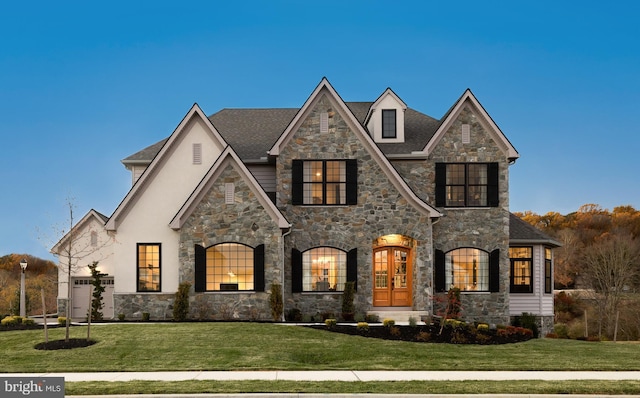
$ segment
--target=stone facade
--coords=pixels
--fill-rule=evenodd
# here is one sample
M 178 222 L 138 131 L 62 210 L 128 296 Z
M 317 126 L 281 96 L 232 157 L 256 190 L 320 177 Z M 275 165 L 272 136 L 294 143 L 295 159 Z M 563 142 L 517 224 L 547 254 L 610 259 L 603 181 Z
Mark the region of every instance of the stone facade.
M 395 309 L 419 312 L 427 317 L 442 312 L 447 293 L 435 293 L 435 255 L 461 248 L 475 248 L 491 254 L 499 250 L 499 289 L 495 292 L 461 292 L 463 320 L 500 324 L 510 324 L 509 307 L 509 157 L 517 158 L 517 152 L 500 134 L 472 95 L 466 93 L 440 124 L 424 115 L 404 126 L 407 142 L 375 144 L 370 137 L 363 136 L 369 115 L 379 116 L 369 103 L 343 103 L 328 84 L 317 89 L 292 120 L 290 112 L 284 125 L 288 136 L 276 138 L 277 150 L 258 157 L 252 152 L 241 159 L 255 166 L 256 179 L 275 194 L 274 205 L 265 203 L 265 196 L 234 160 L 225 160 L 204 184 L 207 192 L 198 191 L 198 199 L 177 231 L 178 253 L 162 260 L 178 263 L 178 274 L 166 276 L 190 284 L 190 319 L 241 320 L 271 320 L 270 291 L 274 283 L 282 286 L 285 313 L 298 309 L 305 318 L 321 314 L 341 315 L 341 291 L 298 292 L 294 287 L 294 256 L 319 247 L 338 249 L 346 253 L 357 251 L 357 289 L 354 299 L 356 313 L 378 312 L 383 305 L 374 306 L 374 251 L 383 247 L 401 247 L 408 250 L 411 295 L 409 305 L 389 305 Z M 195 267 L 196 245 L 207 248 L 222 243 L 237 243 L 254 248 L 264 245 L 264 291 L 195 291 Z M 357 161 L 357 203 L 346 205 L 293 205 L 293 163 L 299 161 L 324 160 Z M 436 204 L 436 167 L 438 163 L 489 163 L 498 165 L 498 207 L 437 207 L 442 217 L 427 211 L 428 206 Z M 115 292 L 115 315 L 122 313 L 129 319 L 147 311 L 153 319 L 169 319 L 172 315 L 174 292 L 152 293 L 129 293 Z M 226 120 L 222 111 L 219 120 L 228 122 L 229 134 L 244 134 L 255 139 L 264 137 L 262 129 L 279 125 L 272 121 L 281 113 L 262 110 L 259 118 L 244 120 L 239 114 Z M 540 317 L 540 328 L 544 333 L 552 328 L 553 317 Z M 273 218 L 275 208 L 292 224 L 289 230 Z M 233 203 L 227 203 L 225 183 L 235 186 Z M 469 125 L 469 142 L 463 142 L 462 125 Z M 380 150 L 397 144 L 401 146 L 389 151 L 386 159 Z M 328 129 L 321 129 L 321 118 L 328 115 Z M 401 243 L 386 241 L 389 236 L 399 237 Z M 244 143 L 230 142 L 235 149 L 243 148 Z M 224 128 L 226 123 L 216 123 L 217 127 Z M 429 154 L 423 151 L 428 142 Z M 397 181 L 396 171 L 404 182 Z M 431 135 L 438 134 L 436 142 Z
M 482 163 L 497 162 L 499 166 L 499 207 L 475 208 L 437 208 L 444 215 L 433 227 L 433 247 L 446 253 L 451 250 L 466 247 L 475 248 L 490 252 L 496 249 L 500 249 L 500 291 L 496 293 L 483 292 L 479 293 L 465 292 L 461 293 L 462 315 L 466 321 L 479 321 L 497 324 L 509 324 L 509 318 L 509 207 L 508 164 L 502 151 L 480 121 L 476 110 L 469 106 L 465 106 L 446 132 L 437 146 L 426 161 L 415 161 L 395 162 L 394 164 L 418 195 L 431 203 L 435 203 L 435 164 L 439 162 L 446 163 L 462 163 L 477 162 Z M 435 306 L 435 313 L 443 311 L 446 295 L 442 293 L 436 295 Z M 470 125 L 470 143 L 463 144 L 461 134 L 462 124 Z
M 362 313 L 372 309 L 373 272 L 372 265 L 373 242 L 383 235 L 398 234 L 411 238 L 415 244 L 412 267 L 413 273 L 413 309 L 431 311 L 431 303 L 428 298 L 432 290 L 431 220 L 408 203 L 383 172 L 379 164 L 359 139 L 330 98 L 322 96 L 277 159 L 278 186 L 282 188 L 278 193 L 277 205 L 293 224 L 292 231 L 285 242 L 285 280 L 291 281 L 291 253 L 294 248 L 302 252 L 320 246 L 328 246 L 347 251 L 358 248 L 357 289 L 354 300 L 357 313 Z M 293 206 L 291 196 L 292 174 L 291 166 L 294 159 L 311 160 L 358 159 L 358 205 L 340 206 Z M 288 282 L 285 286 L 285 308 L 297 308 L 304 314 L 330 313 L 339 314 L 341 307 L 341 293 L 315 293 L 311 292 L 293 293 Z M 329 114 L 329 128 L 326 134 L 320 133 L 320 115 L 323 111 Z
M 198 319 L 272 319 L 269 304 L 269 288 L 274 283 L 283 284 L 281 246 L 282 234 L 277 224 L 268 214 L 254 193 L 239 173 L 232 165 L 228 165 L 222 172 L 180 230 L 180 250 L 179 254 L 180 270 L 179 281 L 191 283 L 191 317 Z M 194 293 L 194 282 L 195 244 L 201 245 L 206 248 L 216 244 L 229 242 L 239 243 L 253 247 L 265 244 L 265 282 L 266 292 L 200 292 Z M 234 183 L 234 204 L 225 204 L 225 183 Z

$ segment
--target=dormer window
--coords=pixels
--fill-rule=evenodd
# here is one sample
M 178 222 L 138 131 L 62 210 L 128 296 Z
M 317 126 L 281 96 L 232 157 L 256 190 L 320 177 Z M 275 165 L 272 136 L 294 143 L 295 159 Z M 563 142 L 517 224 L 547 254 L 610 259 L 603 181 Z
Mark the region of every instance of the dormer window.
M 401 143 L 405 142 L 405 115 L 407 108 L 406 104 L 389 88 L 370 106 L 366 119 L 366 126 L 374 141 L 378 143 Z
M 396 109 L 383 109 L 382 112 L 382 139 L 392 138 L 397 138 L 396 117 Z

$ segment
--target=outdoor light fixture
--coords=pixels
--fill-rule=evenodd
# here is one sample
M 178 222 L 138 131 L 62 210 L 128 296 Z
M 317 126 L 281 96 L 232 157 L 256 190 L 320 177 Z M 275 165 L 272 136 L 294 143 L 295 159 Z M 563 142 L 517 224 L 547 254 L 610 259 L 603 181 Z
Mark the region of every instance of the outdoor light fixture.
M 20 315 L 23 319 L 24 318 L 26 317 L 25 296 L 25 272 L 28 264 L 26 259 L 23 259 L 20 263 L 21 271 L 22 269 L 21 275 L 21 279 L 20 302 Z

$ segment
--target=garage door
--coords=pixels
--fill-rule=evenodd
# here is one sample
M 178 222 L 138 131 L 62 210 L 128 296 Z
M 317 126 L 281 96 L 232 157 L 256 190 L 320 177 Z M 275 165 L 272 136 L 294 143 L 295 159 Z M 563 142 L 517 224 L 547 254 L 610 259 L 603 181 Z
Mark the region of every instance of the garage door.
M 84 277 L 86 278 L 73 278 L 72 306 L 71 317 L 75 320 L 86 320 L 91 304 L 91 299 L 90 294 L 92 286 L 91 284 L 92 278 Z M 104 319 L 111 319 L 114 317 L 113 304 L 113 299 L 114 281 L 113 277 L 102 278 L 101 282 L 105 289 L 102 296 L 102 300 L 103 306 L 102 311 Z

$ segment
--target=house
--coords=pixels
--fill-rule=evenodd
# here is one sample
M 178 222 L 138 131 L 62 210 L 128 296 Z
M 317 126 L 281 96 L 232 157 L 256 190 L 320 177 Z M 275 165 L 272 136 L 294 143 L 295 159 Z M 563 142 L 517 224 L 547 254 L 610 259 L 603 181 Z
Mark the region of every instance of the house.
M 208 117 L 195 103 L 170 136 L 122 160 L 132 175 L 132 187 L 100 231 L 115 240 L 108 249 L 110 273 L 115 280 L 112 296 L 114 312 L 130 318 L 148 311 L 153 319 L 169 319 L 175 292 L 181 282 L 190 282 L 192 316 L 200 318 L 270 319 L 269 292 L 274 283 L 282 286 L 285 313 L 295 309 L 308 316 L 340 312 L 342 291 L 347 281 L 356 282 L 355 306 L 358 312 L 397 318 L 437 315 L 443 309 L 442 298 L 451 287 L 460 288 L 464 319 L 506 325 L 512 317 L 527 312 L 538 315 L 543 332 L 553 325 L 553 248 L 560 245 L 509 212 L 509 168 L 520 156 L 470 90 L 466 90 L 441 119 L 435 119 L 409 107 L 389 88 L 372 102 L 344 102 L 327 79 L 323 78 L 300 109 L 224 109 Z

